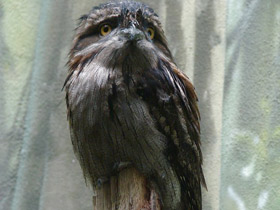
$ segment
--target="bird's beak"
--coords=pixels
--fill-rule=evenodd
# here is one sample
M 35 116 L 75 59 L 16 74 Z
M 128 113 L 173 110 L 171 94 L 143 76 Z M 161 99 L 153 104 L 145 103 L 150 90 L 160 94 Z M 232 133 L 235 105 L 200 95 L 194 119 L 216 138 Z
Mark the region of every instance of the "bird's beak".
M 134 23 L 131 23 L 129 27 L 128 28 L 124 28 L 121 33 L 122 33 L 123 36 L 129 41 L 139 41 L 144 39 L 145 37 L 144 33 L 140 30 L 138 29 Z

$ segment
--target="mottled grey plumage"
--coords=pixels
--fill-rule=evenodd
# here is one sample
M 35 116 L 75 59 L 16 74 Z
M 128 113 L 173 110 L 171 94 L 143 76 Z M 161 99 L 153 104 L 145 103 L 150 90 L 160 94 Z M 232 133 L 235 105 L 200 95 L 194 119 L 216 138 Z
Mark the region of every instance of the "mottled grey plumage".
M 126 1 L 103 4 L 92 9 L 88 15 L 83 16 L 77 29 L 69 59 L 69 74 L 65 82 L 66 97 L 72 142 L 85 176 L 95 187 L 98 179 L 111 177 L 115 164 L 122 162 L 130 162 L 157 188 L 163 203 L 163 209 L 168 210 L 201 210 L 201 184 L 205 185 L 202 169 L 202 156 L 200 148 L 199 113 L 197 105 L 197 98 L 192 85 L 189 80 L 175 65 L 167 45 L 158 17 L 152 9 L 141 3 Z M 112 27 L 112 31 L 104 36 L 100 35 L 100 27 L 105 23 Z M 154 38 L 148 34 L 147 28 L 152 28 L 155 32 Z

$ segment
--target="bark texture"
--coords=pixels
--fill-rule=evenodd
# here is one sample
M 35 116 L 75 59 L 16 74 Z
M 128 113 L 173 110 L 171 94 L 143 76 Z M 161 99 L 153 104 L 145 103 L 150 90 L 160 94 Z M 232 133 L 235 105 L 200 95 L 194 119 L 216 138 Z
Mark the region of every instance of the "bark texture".
M 161 210 L 159 198 L 155 191 L 149 187 L 146 180 L 136 169 L 130 168 L 122 171 L 117 175 L 111 177 L 109 181 L 103 184 L 102 187 L 96 190 L 96 194 L 93 198 L 93 210 Z

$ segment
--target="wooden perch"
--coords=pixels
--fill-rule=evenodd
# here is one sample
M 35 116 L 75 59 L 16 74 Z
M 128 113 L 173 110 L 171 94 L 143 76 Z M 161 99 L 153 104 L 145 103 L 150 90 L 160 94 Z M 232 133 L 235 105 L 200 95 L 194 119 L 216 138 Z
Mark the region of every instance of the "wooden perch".
M 101 188 L 96 190 L 96 194 L 93 198 L 93 209 L 96 210 L 161 210 L 158 196 L 153 189 L 147 188 L 147 181 L 137 170 L 132 168 L 127 168 L 129 169 L 122 170 L 118 175 L 111 177 L 109 181 L 103 184 Z

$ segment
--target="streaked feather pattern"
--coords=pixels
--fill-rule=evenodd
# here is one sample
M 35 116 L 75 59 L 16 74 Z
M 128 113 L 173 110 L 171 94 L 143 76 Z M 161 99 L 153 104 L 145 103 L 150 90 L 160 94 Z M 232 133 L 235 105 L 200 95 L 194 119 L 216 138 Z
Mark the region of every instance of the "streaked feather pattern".
M 173 60 L 160 24 L 158 17 L 152 9 L 141 3 L 127 1 L 113 2 L 96 7 L 87 15 L 83 16 L 80 20 L 69 56 L 69 73 L 65 82 L 66 96 L 72 143 L 86 178 L 95 187 L 99 178 L 112 176 L 114 164 L 121 162 L 130 162 L 157 188 L 162 200 L 163 210 L 201 210 L 201 184 L 206 186 L 202 170 L 202 155 L 200 147 L 200 118 L 195 90 L 188 77 L 178 69 Z M 113 29 L 111 33 L 104 37 L 99 35 L 99 26 L 105 23 L 110 24 Z M 153 27 L 156 34 L 155 39 L 151 40 L 146 31 L 147 27 Z M 134 39 L 127 31 L 138 34 L 141 39 Z

